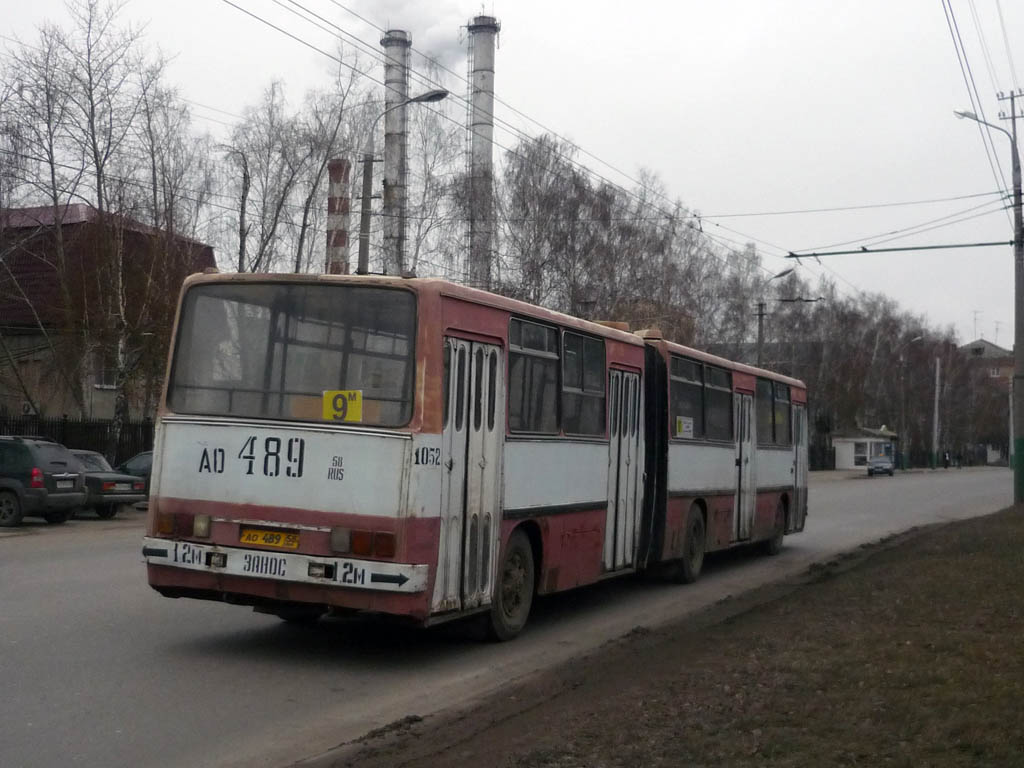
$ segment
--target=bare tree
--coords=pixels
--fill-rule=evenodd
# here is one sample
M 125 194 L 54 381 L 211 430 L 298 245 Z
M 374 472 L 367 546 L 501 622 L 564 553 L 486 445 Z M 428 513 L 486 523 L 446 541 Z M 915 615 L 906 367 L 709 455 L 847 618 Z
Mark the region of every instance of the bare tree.
M 307 95 L 304 110 L 298 124 L 297 137 L 302 158 L 299 162 L 305 171 L 299 185 L 302 190 L 300 208 L 301 216 L 297 228 L 294 267 L 296 273 L 309 269 L 313 258 L 307 242 L 316 240 L 311 234 L 311 225 L 321 222 L 317 214 L 323 208 L 319 203 L 324 199 L 324 180 L 329 162 L 341 153 L 352 154 L 351 139 L 353 133 L 351 124 L 346 125 L 349 115 L 346 105 L 358 78 L 351 69 L 340 68 L 331 92 L 312 92 Z M 317 227 L 314 232 L 323 228 Z
M 236 127 L 225 155 L 242 169 L 242 191 L 239 208 L 239 240 L 239 271 L 262 272 L 272 271 L 277 265 L 282 252 L 281 244 L 283 224 L 290 213 L 290 199 L 309 158 L 300 150 L 298 125 L 288 113 L 283 84 L 275 81 L 265 91 L 259 107 L 245 110 L 245 119 Z M 250 233 L 255 235 L 255 246 L 251 251 L 247 245 Z

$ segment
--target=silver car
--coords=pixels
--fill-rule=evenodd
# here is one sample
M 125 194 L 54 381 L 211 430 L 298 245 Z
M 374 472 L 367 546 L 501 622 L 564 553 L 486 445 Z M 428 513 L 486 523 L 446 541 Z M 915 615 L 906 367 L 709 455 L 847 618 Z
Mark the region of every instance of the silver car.
M 867 465 L 867 474 L 869 477 L 877 474 L 888 474 L 890 477 L 894 475 L 894 468 L 892 460 L 886 456 L 879 456 L 871 459 Z

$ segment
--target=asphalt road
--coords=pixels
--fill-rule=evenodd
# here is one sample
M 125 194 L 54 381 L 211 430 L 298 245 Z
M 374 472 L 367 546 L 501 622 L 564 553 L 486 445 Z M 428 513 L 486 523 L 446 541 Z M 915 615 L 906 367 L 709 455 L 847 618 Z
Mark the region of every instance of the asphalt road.
M 161 598 L 147 587 L 140 555 L 141 515 L 108 520 L 76 520 L 58 528 L 31 524 L 0 534 L 0 766 L 190 766 L 282 766 L 320 755 L 371 730 L 411 714 L 422 715 L 490 693 L 505 683 L 589 650 L 636 627 L 658 625 L 760 583 L 801 571 L 811 563 L 917 525 L 980 515 L 1012 503 L 1011 474 L 1008 470 L 972 469 L 916 473 L 876 480 L 812 474 L 809 523 L 803 534 L 787 538 L 784 553 L 774 558 L 744 554 L 709 559 L 702 581 L 689 587 L 622 579 L 540 600 L 525 634 L 503 646 L 481 643 L 465 628 L 450 626 L 424 631 L 353 622 L 325 622 L 314 628 L 296 628 L 236 606 Z

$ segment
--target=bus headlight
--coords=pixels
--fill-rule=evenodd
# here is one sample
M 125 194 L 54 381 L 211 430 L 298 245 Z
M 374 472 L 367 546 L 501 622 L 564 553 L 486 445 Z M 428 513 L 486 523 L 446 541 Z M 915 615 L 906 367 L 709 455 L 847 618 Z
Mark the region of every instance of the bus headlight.
M 193 522 L 193 536 L 200 538 L 208 538 L 210 534 L 210 527 L 211 519 L 209 515 L 203 514 L 194 515 Z
M 346 554 L 350 552 L 351 544 L 351 533 L 350 529 L 341 527 L 335 527 L 331 529 L 330 540 L 330 544 L 332 551 Z

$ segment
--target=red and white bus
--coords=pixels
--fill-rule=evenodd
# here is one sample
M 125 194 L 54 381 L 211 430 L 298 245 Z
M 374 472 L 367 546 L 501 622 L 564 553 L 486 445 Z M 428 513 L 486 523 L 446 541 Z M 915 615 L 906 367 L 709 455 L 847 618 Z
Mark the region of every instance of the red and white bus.
M 801 382 L 688 349 L 650 332 L 635 334 L 440 280 L 363 276 L 210 274 L 190 276 L 183 288 L 157 429 L 144 555 L 150 585 L 163 595 L 226 601 L 297 621 L 353 612 L 399 615 L 425 625 L 482 612 L 496 638 L 511 638 L 523 628 L 535 595 L 570 589 L 616 575 L 654 569 L 683 582 L 697 578 L 706 552 L 759 541 L 777 551 L 784 534 L 803 529 L 807 500 L 806 390 Z

